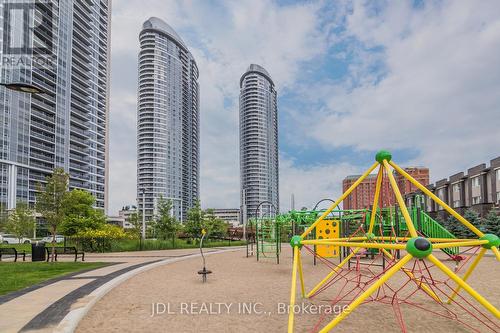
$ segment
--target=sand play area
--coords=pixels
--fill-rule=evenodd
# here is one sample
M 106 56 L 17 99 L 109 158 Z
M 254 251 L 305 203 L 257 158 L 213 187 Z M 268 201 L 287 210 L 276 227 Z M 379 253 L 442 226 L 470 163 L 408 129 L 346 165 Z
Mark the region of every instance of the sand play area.
M 203 284 L 197 272 L 201 267 L 201 258 L 194 258 L 158 267 L 133 277 L 110 292 L 97 303 L 80 323 L 76 332 L 272 332 L 286 332 L 288 316 L 286 306 L 289 302 L 292 260 L 290 246 L 284 244 L 280 265 L 270 258 L 257 262 L 255 257 L 246 258 L 246 253 L 244 249 L 207 256 L 207 268 L 214 272 L 208 276 L 208 282 Z M 475 319 L 464 313 L 457 306 L 450 306 L 461 320 L 473 327 L 468 328 L 453 320 L 404 304 L 399 307 L 408 332 L 496 332 L 477 324 Z M 393 307 L 389 304 L 370 302 L 360 306 L 335 328 L 332 332 L 401 332 Z M 297 302 L 301 309 L 295 320 L 295 332 L 314 332 L 326 325 L 335 315 L 328 312 L 338 310 L 328 306 L 337 293 L 336 287 L 332 287 L 311 301 L 297 298 Z M 469 280 L 471 286 L 495 306 L 500 308 L 500 264 L 492 257 L 484 257 Z M 303 251 L 303 257 L 306 291 L 310 289 L 330 271 L 324 264 L 313 266 L 312 257 Z M 432 302 L 420 289 L 411 301 L 428 309 L 443 312 L 444 308 Z M 399 273 L 388 282 L 395 288 L 408 280 L 404 273 Z M 478 304 L 466 296 L 466 299 L 483 312 L 488 313 Z M 489 314 L 490 319 L 499 327 L 500 321 Z M 325 307 L 311 308 L 309 304 L 322 305 Z M 325 319 L 314 329 L 322 315 Z M 445 261 L 450 268 L 454 266 L 453 262 Z M 444 258 L 443 254 L 435 253 L 440 258 Z M 408 286 L 410 291 L 415 288 Z

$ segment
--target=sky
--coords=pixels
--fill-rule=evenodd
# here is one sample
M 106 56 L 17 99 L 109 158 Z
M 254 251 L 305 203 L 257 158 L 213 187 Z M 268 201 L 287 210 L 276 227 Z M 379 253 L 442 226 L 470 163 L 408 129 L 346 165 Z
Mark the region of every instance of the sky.
M 341 193 L 342 179 L 347 175 L 361 173 L 371 165 L 378 150 L 387 149 L 393 153 L 393 160 L 403 166 L 428 166 L 432 182 L 500 156 L 500 10 L 500 1 L 275 1 L 253 0 L 231 1 L 113 0 L 111 38 L 110 152 L 110 214 L 115 214 L 122 206 L 136 203 L 136 141 L 138 36 L 144 21 L 153 16 L 163 19 L 181 36 L 196 60 L 200 74 L 201 154 L 200 183 L 202 208 L 239 208 L 239 168 L 238 109 L 239 79 L 250 63 L 260 64 L 270 73 L 278 91 L 280 178 L 280 211 L 290 210 L 290 195 L 295 194 L 295 208 L 311 207 L 322 198 L 337 198 Z

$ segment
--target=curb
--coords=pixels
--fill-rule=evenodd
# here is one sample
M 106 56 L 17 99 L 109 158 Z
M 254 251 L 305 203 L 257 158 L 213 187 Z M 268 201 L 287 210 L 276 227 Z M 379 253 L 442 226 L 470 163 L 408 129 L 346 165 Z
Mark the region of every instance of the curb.
M 69 312 L 54 329 L 53 332 L 58 333 L 73 333 L 82 319 L 95 304 L 110 291 L 134 276 L 160 266 L 202 256 L 198 253 L 176 258 L 168 258 L 164 260 L 140 267 L 116 277 L 95 290 L 85 297 L 83 300 L 90 299 L 82 306 L 74 309 Z M 227 252 L 232 252 L 242 249 L 239 247 L 237 248 L 225 249 L 204 253 L 205 256 Z

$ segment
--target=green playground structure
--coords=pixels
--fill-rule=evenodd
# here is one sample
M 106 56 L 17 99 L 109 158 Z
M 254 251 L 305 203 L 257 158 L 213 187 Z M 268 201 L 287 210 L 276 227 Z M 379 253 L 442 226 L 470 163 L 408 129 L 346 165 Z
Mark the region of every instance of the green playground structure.
M 278 265 L 281 251 L 281 245 L 284 241 L 288 243 L 293 235 L 300 234 L 316 221 L 326 210 L 305 210 L 299 211 L 293 210 L 286 213 L 279 214 L 273 217 L 269 217 L 249 220 L 247 228 L 247 256 L 256 255 L 257 259 L 276 259 Z M 378 236 L 394 237 L 394 241 L 399 237 L 409 237 L 409 231 L 404 217 L 400 209 L 396 206 L 378 209 L 373 233 Z M 340 237 L 349 237 L 358 230 L 368 230 L 371 214 L 371 208 L 354 210 L 333 210 L 327 219 L 340 221 Z M 441 238 L 452 239 L 457 238 L 423 210 L 421 200 L 416 200 L 416 204 L 407 208 L 414 223 L 418 233 L 427 238 Z M 459 254 L 459 247 L 441 249 L 451 257 Z M 306 238 L 311 239 L 316 239 L 316 233 L 314 229 Z M 340 259 L 346 256 L 348 250 L 343 248 L 340 252 Z

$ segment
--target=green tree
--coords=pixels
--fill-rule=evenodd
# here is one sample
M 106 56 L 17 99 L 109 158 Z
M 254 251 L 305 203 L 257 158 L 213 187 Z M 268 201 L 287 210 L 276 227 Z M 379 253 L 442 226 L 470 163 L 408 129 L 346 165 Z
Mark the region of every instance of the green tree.
M 451 216 L 446 220 L 445 226 L 448 230 L 458 238 L 466 238 L 475 237 L 475 234 L 471 231 L 455 218 Z M 463 215 L 464 218 L 472 224 L 477 227 L 481 224 L 481 219 L 478 213 L 471 209 L 467 209 Z
M 68 192 L 63 201 L 64 219 L 60 229 L 62 234 L 69 236 L 75 235 L 81 231 L 90 230 L 97 230 L 102 228 L 106 222 L 106 218 L 102 210 L 94 208 L 95 200 L 94 196 L 85 190 L 75 189 L 69 192 Z
M 38 185 L 38 192 L 36 196 L 36 210 L 43 216 L 47 223 L 53 239 L 52 243 L 51 260 L 53 263 L 55 254 L 55 237 L 59 227 L 60 227 L 64 220 L 65 216 L 64 202 L 67 194 L 69 177 L 62 168 L 56 168 L 51 176 L 46 177 L 46 186 Z
M 132 226 L 133 227 L 129 229 L 129 231 L 132 235 L 135 238 L 140 239 L 142 234 L 142 214 L 138 211 L 135 212 L 129 215 L 128 221 Z
M 28 238 L 32 236 L 36 220 L 34 216 L 34 212 L 30 209 L 27 203 L 23 202 L 18 202 L 14 211 L 11 212 L 8 216 L 6 224 L 6 228 L 7 232 L 13 234 L 20 240 L 24 237 Z
M 192 239 L 196 239 L 201 237 L 201 231 L 203 226 L 204 213 L 201 208 L 198 200 L 195 204 L 195 206 L 188 210 L 187 215 L 187 222 L 185 223 L 184 230 L 187 235 Z
M 496 235 L 500 235 L 500 212 L 498 208 L 492 208 L 486 216 L 487 217 L 483 218 L 481 223 L 480 228 L 484 233 L 488 233 Z
M 481 219 L 479 213 L 478 213 L 472 209 L 467 209 L 464 214 L 464 218 L 472 224 L 477 227 L 479 227 L 481 223 Z M 460 225 L 462 225 L 464 230 L 465 230 L 464 235 L 466 238 L 477 237 L 474 233 L 460 223 Z
M 209 237 L 223 237 L 227 235 L 228 225 L 227 223 L 220 219 L 215 216 L 213 209 L 207 209 L 204 213 L 203 224 L 203 228 L 206 230 Z
M 158 238 L 165 240 L 170 238 L 172 241 L 172 246 L 175 247 L 175 238 L 179 229 L 180 224 L 172 214 L 172 201 L 164 198 L 160 196 L 157 202 L 157 210 L 158 212 L 153 221 L 153 228 Z
M 188 211 L 188 218 L 185 224 L 184 229 L 187 235 L 193 239 L 197 239 L 201 237 L 201 233 L 202 229 L 206 229 L 208 237 L 221 237 L 227 234 L 227 224 L 223 221 L 215 217 L 213 210 L 209 209 L 205 211 L 202 210 L 198 201 L 193 208 Z
M 442 224 L 446 229 L 456 237 L 462 237 L 461 235 L 463 234 L 465 229 L 464 228 L 462 224 L 452 216 L 449 216 Z
M 5 230 L 8 219 L 7 218 L 8 216 L 6 208 L 5 210 L 5 205 L 2 203 L 0 203 L 0 231 L 1 231 Z

